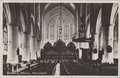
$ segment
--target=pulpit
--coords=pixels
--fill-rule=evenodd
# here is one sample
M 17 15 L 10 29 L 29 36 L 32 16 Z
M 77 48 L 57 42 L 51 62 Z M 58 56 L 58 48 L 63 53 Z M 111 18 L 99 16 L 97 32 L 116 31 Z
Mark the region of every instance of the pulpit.
M 87 49 L 81 48 L 82 52 L 82 60 L 91 60 L 92 56 L 92 50 L 91 49 Z

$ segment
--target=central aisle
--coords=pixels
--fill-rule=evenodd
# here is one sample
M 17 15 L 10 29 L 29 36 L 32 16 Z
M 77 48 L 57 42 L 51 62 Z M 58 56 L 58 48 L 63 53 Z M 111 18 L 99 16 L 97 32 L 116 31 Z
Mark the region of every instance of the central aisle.
M 60 76 L 60 64 L 59 62 L 56 66 L 55 74 L 53 75 L 57 76 Z

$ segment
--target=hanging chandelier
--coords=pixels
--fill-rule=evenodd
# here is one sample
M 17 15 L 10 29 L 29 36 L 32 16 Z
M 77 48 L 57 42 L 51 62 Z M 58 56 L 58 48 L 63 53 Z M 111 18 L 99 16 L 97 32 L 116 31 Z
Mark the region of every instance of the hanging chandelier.
M 60 4 L 60 18 L 59 16 L 60 20 L 60 24 L 59 33 L 59 37 L 60 35 L 61 37 L 58 38 L 60 39 L 61 38 L 62 39 L 62 14 L 61 10 L 62 4 Z

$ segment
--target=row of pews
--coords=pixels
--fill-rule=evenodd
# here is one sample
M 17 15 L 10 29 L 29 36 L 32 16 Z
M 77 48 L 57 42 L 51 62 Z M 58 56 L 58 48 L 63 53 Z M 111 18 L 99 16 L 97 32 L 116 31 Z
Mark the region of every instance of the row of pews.
M 9 64 L 11 63 L 5 64 L 3 66 L 3 75 L 53 75 L 54 74 L 53 69 L 56 69 L 54 68 L 57 63 L 57 61 L 55 60 L 50 60 L 46 59 L 48 60 L 41 60 L 37 61 L 39 60 L 34 60 L 27 62 L 26 61 L 16 64 Z
M 53 75 L 54 69 L 54 68 L 56 64 L 55 62 L 53 63 L 49 61 L 50 62 L 39 62 L 36 66 L 29 69 L 27 69 L 21 72 L 22 73 L 24 74 L 25 72 L 25 74 L 28 73 L 30 74 L 28 75 Z
M 62 61 L 61 64 L 61 75 L 99 75 L 108 76 L 106 75 L 110 76 L 109 75 L 113 76 L 117 76 L 118 74 L 118 64 L 113 63 L 113 64 L 106 63 L 102 63 L 98 60 L 79 60 L 73 61 L 75 60 L 71 60 L 69 61 Z
M 13 63 L 15 64 L 8 63 L 4 63 L 3 66 L 3 75 L 15 75 L 20 74 L 20 72 L 26 69 L 33 67 L 37 65 L 37 61 L 36 60 L 32 60 L 30 61 L 26 62 L 28 61 L 23 61 L 19 63 Z
M 103 63 L 102 64 L 100 60 L 79 60 L 78 64 L 83 66 L 91 70 L 91 73 L 88 75 L 106 75 L 104 76 L 109 75 L 117 76 L 118 74 L 118 63 L 109 63 L 107 62 Z M 117 59 L 117 61 L 118 61 L 118 60 Z
M 40 60 L 35 61 L 37 60 L 33 60 L 30 62 L 24 62 L 20 64 L 12 65 L 13 64 L 8 64 L 6 68 L 6 65 L 3 65 L 3 74 L 6 75 L 54 75 L 56 70 L 56 66 L 59 62 L 60 66 L 60 75 L 101 75 L 105 76 L 109 75 L 116 76 L 118 75 L 118 62 L 114 63 L 110 64 L 112 63 L 101 63 L 101 61 L 99 60 L 90 60 L 74 59 L 49 59 L 43 60 L 45 59 L 38 59 Z

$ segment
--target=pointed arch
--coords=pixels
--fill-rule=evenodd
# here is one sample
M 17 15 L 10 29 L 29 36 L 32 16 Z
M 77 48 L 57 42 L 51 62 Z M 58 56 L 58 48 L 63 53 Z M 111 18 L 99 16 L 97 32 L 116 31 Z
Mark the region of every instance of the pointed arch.
M 5 3 L 3 5 L 4 10 L 3 8 L 3 13 L 5 14 L 6 20 L 7 23 L 11 23 L 11 13 L 10 9 L 9 4 Z
M 110 24 L 115 24 L 115 20 L 118 12 L 119 4 L 115 3 L 114 3 L 112 7 L 110 20 Z
M 21 27 L 23 33 L 24 31 L 25 33 L 26 29 L 25 20 L 23 14 L 23 13 L 20 9 L 20 17 L 21 25 L 22 29 Z

